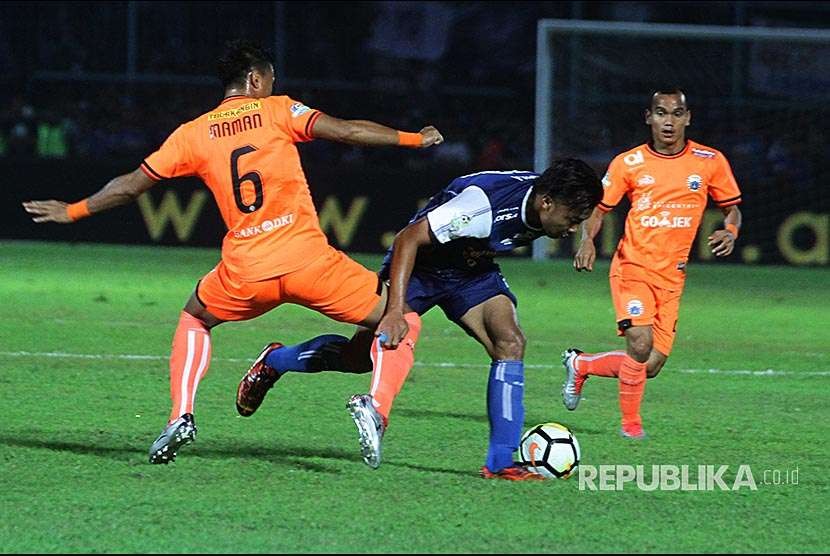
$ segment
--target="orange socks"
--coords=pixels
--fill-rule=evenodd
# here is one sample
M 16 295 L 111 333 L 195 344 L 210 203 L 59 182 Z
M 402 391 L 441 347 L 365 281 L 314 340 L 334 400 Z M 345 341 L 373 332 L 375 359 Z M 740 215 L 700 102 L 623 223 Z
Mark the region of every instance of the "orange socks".
M 575 363 L 578 373 L 586 377 L 591 375 L 607 377 L 617 377 L 626 355 L 625 351 L 613 351 L 595 354 L 582 353 L 576 358 Z
M 371 349 L 371 357 L 373 365 L 372 383 L 370 392 L 375 408 L 383 417 L 386 424 L 395 398 L 403 385 L 414 363 L 414 347 L 419 335 L 421 327 L 421 320 L 417 313 L 413 312 L 403 315 L 409 327 L 408 333 L 394 350 L 384 348 L 378 338 L 374 340 Z
M 209 366 L 211 353 L 210 332 L 199 319 L 183 311 L 180 316 L 179 323 L 174 335 L 170 360 L 170 383 L 172 406 L 169 422 L 176 420 L 185 413 L 193 413 L 193 405 L 198 384 L 207 371 Z
M 622 364 L 619 373 L 619 393 L 620 407 L 622 415 L 622 425 L 642 425 L 642 420 L 640 414 L 640 407 L 644 392 L 646 377 L 646 372 L 647 364 L 638 362 L 626 354 L 622 360 Z

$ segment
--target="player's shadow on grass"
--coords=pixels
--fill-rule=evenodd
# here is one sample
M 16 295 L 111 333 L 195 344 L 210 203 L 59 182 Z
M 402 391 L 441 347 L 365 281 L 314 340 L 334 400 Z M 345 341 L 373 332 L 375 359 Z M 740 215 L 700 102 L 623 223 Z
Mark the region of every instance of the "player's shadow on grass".
M 124 445 L 116 447 L 110 446 L 102 446 L 99 440 L 94 440 L 87 443 L 74 442 L 28 438 L 16 436 L 14 437 L 0 436 L 0 445 L 23 448 L 45 449 L 55 451 L 71 452 L 82 455 L 94 455 L 108 457 L 112 459 L 127 460 L 135 455 L 136 449 L 128 445 Z
M 432 410 L 418 409 L 396 408 L 395 415 L 399 416 L 419 418 L 430 419 L 444 419 L 449 418 L 477 422 L 482 422 L 487 423 L 488 419 L 487 415 L 462 413 L 442 411 Z
M 272 463 L 299 467 L 309 471 L 332 474 L 339 474 L 341 470 L 303 458 L 341 459 L 360 463 L 360 458 L 355 453 L 328 449 L 314 450 L 298 447 L 284 447 L 256 445 L 212 447 L 194 446 L 186 446 L 187 453 L 183 453 L 182 457 L 201 457 L 211 459 L 226 459 L 237 458 L 266 460 Z M 146 462 L 146 448 L 127 444 L 112 445 L 118 442 L 110 438 L 104 439 L 97 438 L 86 443 L 38 438 L 0 436 L 0 445 L 22 448 L 40 449 L 101 457 L 126 462 L 136 461 L 137 457 Z
M 211 446 L 207 447 L 194 445 L 186 447 L 181 457 L 199 457 L 209 459 L 230 459 L 235 458 L 264 460 L 277 465 L 285 465 L 313 472 L 331 474 L 340 474 L 343 470 L 307 459 L 314 458 L 339 460 L 364 465 L 357 450 L 349 450 L 333 448 L 311 448 L 300 446 L 249 444 L 242 445 L 238 443 L 234 445 Z M 107 446 L 106 442 L 115 443 L 113 439 L 96 439 L 87 443 L 16 436 L 0 436 L 0 445 L 22 448 L 40 449 L 103 457 L 127 463 L 136 462 L 137 456 L 146 463 L 146 448 L 130 445 Z M 419 471 L 474 477 L 474 473 L 451 468 L 432 467 L 406 463 L 398 463 L 393 460 L 384 462 L 385 467 L 403 467 Z

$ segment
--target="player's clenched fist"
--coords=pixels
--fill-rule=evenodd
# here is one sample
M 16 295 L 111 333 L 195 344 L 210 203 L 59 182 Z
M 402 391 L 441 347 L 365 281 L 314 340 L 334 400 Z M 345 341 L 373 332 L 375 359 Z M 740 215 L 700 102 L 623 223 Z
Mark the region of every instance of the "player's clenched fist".
M 422 135 L 422 140 L 421 147 L 423 148 L 435 145 L 441 144 L 443 141 L 443 137 L 439 131 L 435 127 L 431 126 L 427 126 L 418 132 Z

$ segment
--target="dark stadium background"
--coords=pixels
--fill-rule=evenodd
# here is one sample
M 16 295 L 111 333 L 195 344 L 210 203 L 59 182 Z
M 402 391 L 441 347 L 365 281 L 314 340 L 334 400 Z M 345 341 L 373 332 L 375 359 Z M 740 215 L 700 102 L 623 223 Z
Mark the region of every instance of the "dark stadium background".
M 545 18 L 772 27 L 828 27 L 829 4 L 804 2 L 351 2 L 7 2 L 0 5 L 0 167 L 4 177 L 1 238 L 217 246 L 224 232 L 217 211 L 196 180 L 179 180 L 155 188 L 143 205 L 132 205 L 70 227 L 34 226 L 20 207 L 20 200 L 51 197 L 74 201 L 93 193 L 112 176 L 132 170 L 180 123 L 216 106 L 222 94 L 212 66 L 225 40 L 242 35 L 259 41 L 275 51 L 278 94 L 284 93 L 338 117 L 371 119 L 410 131 L 432 123 L 446 135 L 445 145 L 425 152 L 352 148 L 320 141 L 301 146 L 304 164 L 324 228 L 336 245 L 349 251 L 380 252 L 420 203 L 454 176 L 484 169 L 533 168 L 536 21 Z M 814 71 L 805 82 L 785 82 L 720 107 L 720 92 L 688 74 L 694 120 L 688 136 L 725 151 L 745 192 L 743 244 L 755 249 L 743 261 L 828 265 L 828 145 L 825 132 L 830 74 Z M 605 103 L 589 117 L 577 113 L 556 122 L 572 140 L 554 145 L 554 153 L 586 157 L 601 174 L 611 155 L 647 138 L 639 116 L 647 91 L 639 105 L 612 80 L 586 84 L 569 83 L 565 94 L 579 100 L 588 88 Z M 770 72 L 789 45 L 776 44 L 762 58 L 736 65 L 739 80 L 768 63 Z M 809 210 L 809 225 L 792 227 L 785 239 L 796 254 L 781 252 L 781 227 L 794 212 Z M 694 68 L 712 61 L 681 49 L 676 63 Z M 785 103 L 795 108 L 768 116 L 764 109 Z M 823 58 L 826 67 L 830 46 L 816 50 Z M 588 46 L 579 55 L 601 57 Z M 633 54 L 647 62 L 648 51 Z

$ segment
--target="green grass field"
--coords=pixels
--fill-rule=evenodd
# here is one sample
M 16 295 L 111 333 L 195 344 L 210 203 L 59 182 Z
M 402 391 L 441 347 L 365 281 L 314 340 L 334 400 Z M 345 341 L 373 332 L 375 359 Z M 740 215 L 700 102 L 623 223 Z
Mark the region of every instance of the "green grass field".
M 290 305 L 250 322 L 223 325 L 213 331 L 213 362 L 196 401 L 197 438 L 170 466 L 149 466 L 146 451 L 165 423 L 169 407 L 166 359 L 179 312 L 197 280 L 217 262 L 218 250 L 0 242 L 0 552 L 579 552 L 584 551 L 793 552 L 830 550 L 827 420 L 830 415 L 830 274 L 827 270 L 692 264 L 683 303 L 675 351 L 660 377 L 648 383 L 643 414 L 650 439 L 638 444 L 618 438 L 617 383 L 592 378 L 579 411 L 569 413 L 561 406 L 559 352 L 571 345 L 594 351 L 618 348 L 604 264 L 591 275 L 573 273 L 567 261 L 536 264 L 522 260 L 505 260 L 503 270 L 518 298 L 520 319 L 527 334 L 526 426 L 553 420 L 569 425 L 581 442 L 585 465 L 730 465 L 724 479 L 733 478 L 740 464 L 750 465 L 758 490 L 642 492 L 628 482 L 622 491 L 581 491 L 577 479 L 530 484 L 478 479 L 487 443 L 486 388 L 489 361 L 483 350 L 437 310 L 426 316 L 415 367 L 396 404 L 380 470 L 372 471 L 361 462 L 354 426 L 344 407 L 348 395 L 368 390 L 370 376 L 333 373 L 286 376 L 251 419 L 235 415 L 235 385 L 267 341 L 292 343 L 323 332 L 350 334 L 350 327 Z M 764 471 L 798 469 L 798 484 L 763 484 Z M 372 269 L 379 257 L 357 257 Z

